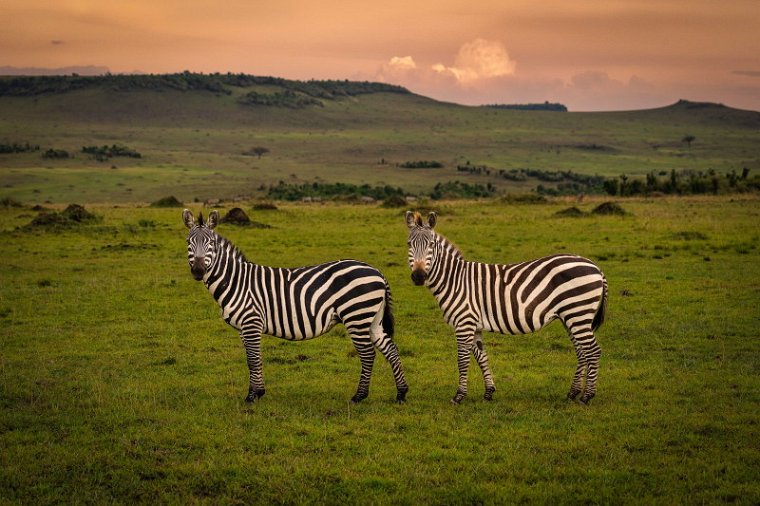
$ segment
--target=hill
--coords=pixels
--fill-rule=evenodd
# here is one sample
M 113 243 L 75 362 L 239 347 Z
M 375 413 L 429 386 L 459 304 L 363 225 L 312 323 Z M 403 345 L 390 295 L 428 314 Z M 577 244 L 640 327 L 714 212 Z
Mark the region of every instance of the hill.
M 39 150 L 0 154 L 0 196 L 23 201 L 150 201 L 172 194 L 185 201 L 262 194 L 272 185 L 326 183 L 401 187 L 411 193 L 428 192 L 438 184 L 462 183 L 490 188 L 497 192 L 535 190 L 538 184 L 550 189 L 566 183 L 568 190 L 603 191 L 597 179 L 592 189 L 556 173 L 603 177 L 634 176 L 678 170 L 731 172 L 744 169 L 760 172 L 759 136 L 760 114 L 717 105 L 682 101 L 664 108 L 641 111 L 589 113 L 516 110 L 464 106 L 438 102 L 393 85 L 344 81 L 299 81 L 234 74 L 181 74 L 164 75 L 0 77 L 0 145 L 39 146 Z M 81 148 L 120 145 L 141 157 L 97 157 Z M 41 157 L 50 150 L 67 153 L 68 157 Z M 544 181 L 524 174 L 552 173 Z M 250 156 L 255 148 L 265 148 L 263 156 Z M 682 142 L 686 135 L 695 137 L 691 143 Z

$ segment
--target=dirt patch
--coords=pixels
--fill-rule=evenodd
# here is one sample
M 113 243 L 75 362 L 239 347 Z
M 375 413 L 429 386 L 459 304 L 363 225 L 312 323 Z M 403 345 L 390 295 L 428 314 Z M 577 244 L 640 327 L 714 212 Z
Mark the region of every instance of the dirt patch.
M 562 210 L 555 213 L 555 216 L 560 217 L 581 217 L 586 216 L 585 212 L 574 206 L 567 208 Z
M 220 219 L 221 223 L 231 224 L 241 226 L 259 228 L 271 228 L 271 226 L 263 223 L 252 221 L 242 209 L 236 207 L 227 212 L 225 216 Z
M 604 202 L 592 210 L 591 213 L 595 215 L 624 215 L 628 214 L 620 205 L 614 202 Z
M 174 196 L 169 196 L 160 199 L 150 204 L 151 207 L 171 208 L 176 207 L 182 207 L 185 205 Z
M 76 204 L 70 204 L 65 210 L 61 212 L 61 215 L 70 220 L 79 223 L 83 222 L 92 221 L 96 219 L 95 215 L 87 211 L 83 206 Z

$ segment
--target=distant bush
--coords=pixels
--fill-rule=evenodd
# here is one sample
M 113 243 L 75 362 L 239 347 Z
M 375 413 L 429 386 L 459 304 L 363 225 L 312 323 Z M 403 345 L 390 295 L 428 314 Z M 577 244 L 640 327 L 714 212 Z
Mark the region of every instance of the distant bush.
M 169 196 L 160 199 L 150 204 L 151 207 L 169 208 L 174 207 L 182 207 L 185 205 L 174 196 Z
M 395 194 L 397 195 L 392 195 L 385 199 L 382 204 L 382 207 L 388 208 L 392 208 L 405 207 L 408 205 L 407 200 L 401 195 Z
M 506 203 L 515 204 L 545 204 L 548 200 L 544 195 L 532 193 L 514 193 L 505 195 L 501 200 Z
M 544 111 L 563 112 L 567 112 L 568 110 L 566 106 L 560 103 L 551 103 L 547 101 L 543 103 L 513 104 L 493 104 L 485 105 L 484 107 L 499 109 L 518 110 L 528 110 L 532 111 L 537 110 Z
M 581 217 L 586 216 L 586 213 L 574 206 L 567 208 L 562 210 L 555 213 L 555 216 L 562 217 Z
M 27 142 L 23 144 L 18 143 L 14 143 L 8 144 L 0 143 L 0 154 L 9 154 L 25 152 L 30 152 L 37 151 L 40 149 L 39 145 L 31 145 Z
M 600 215 L 626 215 L 627 213 L 620 205 L 614 202 L 605 202 L 595 207 L 591 212 L 591 214 Z
M 626 196 L 660 194 L 712 194 L 754 191 L 760 190 L 760 177 L 749 178 L 749 169 L 744 168 L 740 175 L 734 170 L 721 175 L 712 169 L 705 171 L 682 170 L 677 172 L 674 168 L 670 173 L 664 172 L 656 174 L 653 170 L 643 178 L 631 178 L 623 174 L 617 178 L 606 179 L 603 186 L 606 192 L 612 196 Z
M 110 146 L 106 145 L 100 146 L 83 146 L 81 151 L 94 156 L 97 161 L 105 161 L 113 157 L 122 157 L 141 158 L 142 156 L 140 153 L 125 146 L 114 144 Z
M 267 198 L 275 200 L 284 200 L 291 201 L 302 200 L 306 198 L 347 199 L 357 199 L 363 197 L 371 197 L 376 200 L 383 200 L 394 195 L 405 196 L 402 188 L 395 188 L 387 185 L 383 186 L 356 185 L 343 183 L 321 183 L 317 182 L 311 183 L 294 184 L 281 181 L 276 186 L 270 186 L 267 192 Z
M 442 163 L 434 160 L 429 161 L 427 160 L 420 160 L 418 161 L 408 161 L 400 164 L 399 167 L 404 168 L 416 169 L 423 168 L 443 168 L 444 166 Z
M 46 159 L 65 159 L 70 157 L 70 155 L 67 151 L 60 149 L 56 149 L 50 148 L 42 153 L 42 157 Z
M 443 183 L 437 183 L 430 194 L 430 197 L 435 200 L 447 198 L 470 198 L 487 197 L 491 196 L 495 193 L 496 189 L 490 182 L 487 185 L 463 183 L 458 181 L 450 181 Z

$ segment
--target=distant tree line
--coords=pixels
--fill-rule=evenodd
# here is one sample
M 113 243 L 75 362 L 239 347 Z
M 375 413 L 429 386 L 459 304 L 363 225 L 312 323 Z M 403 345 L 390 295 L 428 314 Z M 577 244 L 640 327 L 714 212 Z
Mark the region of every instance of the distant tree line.
M 269 187 L 266 195 L 268 199 L 294 201 L 301 200 L 305 198 L 342 199 L 348 199 L 366 197 L 370 197 L 376 200 L 383 200 L 390 197 L 397 196 L 404 197 L 404 191 L 400 188 L 387 185 L 383 186 L 358 185 L 343 183 L 322 183 L 318 182 L 297 184 L 281 181 L 276 185 Z
M 513 104 L 488 104 L 484 106 L 489 108 L 513 110 L 547 111 L 560 112 L 567 112 L 568 110 L 566 106 L 560 103 L 551 103 L 546 101 L 543 103 Z
M 551 183 L 558 183 L 550 188 L 540 184 L 535 188 L 538 193 L 548 195 L 565 195 L 585 193 L 605 193 L 604 185 L 606 180 L 604 176 L 581 174 L 569 170 L 565 171 L 555 171 L 526 168 L 516 169 L 498 169 L 489 167 L 485 165 L 471 165 L 468 161 L 466 165 L 457 165 L 458 172 L 466 172 L 471 174 L 498 177 L 511 181 L 520 182 L 530 181 L 531 179 Z
M 408 94 L 408 90 L 400 86 L 383 83 L 329 80 L 296 81 L 273 77 L 254 76 L 245 74 L 221 73 L 205 74 L 185 71 L 181 73 L 167 74 L 149 74 L 121 75 L 107 74 L 100 76 L 21 76 L 0 78 L 0 96 L 32 96 L 44 94 L 63 93 L 86 88 L 103 87 L 118 91 L 147 90 L 161 91 L 166 90 L 178 90 L 182 91 L 197 90 L 223 94 L 231 94 L 229 87 L 243 88 L 258 85 L 278 86 L 288 91 L 302 94 L 319 99 L 333 99 L 341 97 L 382 92 Z
M 464 198 L 473 198 L 488 197 L 494 195 L 496 191 L 496 187 L 489 182 L 485 185 L 479 184 L 470 184 L 461 182 L 457 180 L 441 183 L 437 183 L 430 194 L 430 197 L 435 200 L 443 199 Z
M 27 142 L 23 144 L 17 143 L 15 142 L 7 144 L 5 143 L 0 143 L 0 154 L 9 154 L 27 152 L 39 151 L 40 147 L 39 145 L 32 145 Z
M 93 155 L 96 160 L 101 161 L 105 161 L 113 157 L 123 157 L 140 158 L 143 156 L 138 152 L 125 146 L 114 144 L 110 146 L 106 145 L 100 146 L 82 146 L 81 152 Z
M 610 178 L 604 181 L 604 189 L 610 195 L 628 196 L 649 195 L 656 193 L 681 195 L 682 194 L 713 194 L 752 191 L 760 190 L 760 177 L 756 175 L 750 179 L 749 174 L 749 169 L 744 168 L 740 174 L 734 170 L 720 175 L 712 169 L 705 172 L 701 171 L 684 170 L 678 171 L 674 169 L 669 172 L 662 171 L 657 174 L 652 171 L 643 178 L 631 178 L 623 174 L 617 178 Z
M 423 168 L 443 168 L 444 166 L 441 162 L 433 160 L 420 160 L 416 161 L 407 161 L 397 165 L 402 168 L 416 169 Z

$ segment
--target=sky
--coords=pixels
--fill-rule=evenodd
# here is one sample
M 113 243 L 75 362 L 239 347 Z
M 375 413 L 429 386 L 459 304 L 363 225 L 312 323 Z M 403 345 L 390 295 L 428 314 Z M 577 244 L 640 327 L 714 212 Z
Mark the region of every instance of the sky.
M 0 67 L 51 68 L 82 66 L 107 67 L 112 73 L 231 72 L 299 79 L 343 79 L 379 81 L 402 85 L 414 92 L 436 99 L 470 105 L 504 103 L 561 102 L 574 111 L 639 109 L 665 106 L 681 99 L 716 102 L 735 107 L 760 111 L 760 0 L 387 0 L 379 1 L 297 0 L 49 0 L 0 0 Z

